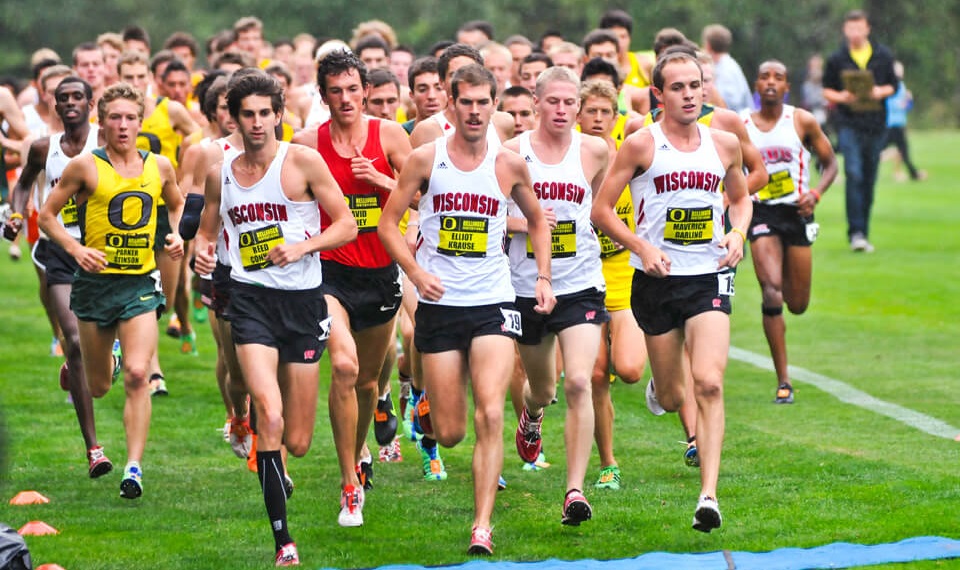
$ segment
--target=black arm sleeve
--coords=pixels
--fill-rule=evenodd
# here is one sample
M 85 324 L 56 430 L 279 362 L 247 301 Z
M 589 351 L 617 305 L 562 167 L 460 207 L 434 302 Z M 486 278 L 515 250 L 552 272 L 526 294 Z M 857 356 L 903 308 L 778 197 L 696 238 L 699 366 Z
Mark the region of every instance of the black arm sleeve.
M 201 215 L 204 205 L 204 196 L 201 194 L 188 194 L 183 209 L 179 226 L 179 233 L 183 240 L 190 240 L 194 238 L 199 227 Z

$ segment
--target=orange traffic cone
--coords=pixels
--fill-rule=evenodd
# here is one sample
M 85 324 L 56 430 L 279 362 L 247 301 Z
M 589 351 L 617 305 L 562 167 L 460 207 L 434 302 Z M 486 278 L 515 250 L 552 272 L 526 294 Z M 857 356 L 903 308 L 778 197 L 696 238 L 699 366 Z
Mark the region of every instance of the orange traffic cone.
M 18 533 L 22 536 L 38 536 L 53 535 L 60 534 L 58 530 L 42 521 L 30 521 L 18 530 Z
M 8 503 L 12 505 L 20 505 L 43 504 L 49 503 L 50 501 L 47 497 L 35 491 L 28 490 L 17 493 Z

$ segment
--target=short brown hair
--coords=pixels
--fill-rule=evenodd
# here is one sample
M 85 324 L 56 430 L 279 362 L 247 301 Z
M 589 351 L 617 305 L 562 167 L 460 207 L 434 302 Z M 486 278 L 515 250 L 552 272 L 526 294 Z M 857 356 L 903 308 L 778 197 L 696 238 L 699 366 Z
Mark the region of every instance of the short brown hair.
M 106 117 L 107 105 L 115 100 L 124 99 L 137 103 L 139 120 L 143 121 L 145 106 L 143 93 L 124 81 L 108 86 L 98 102 L 98 119 L 101 124 L 105 123 Z

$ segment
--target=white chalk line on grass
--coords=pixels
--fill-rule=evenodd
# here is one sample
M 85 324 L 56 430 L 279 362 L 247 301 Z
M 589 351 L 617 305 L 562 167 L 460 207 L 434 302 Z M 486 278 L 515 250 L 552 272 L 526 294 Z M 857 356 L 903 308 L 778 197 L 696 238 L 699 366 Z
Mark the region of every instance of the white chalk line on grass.
M 788 370 L 791 379 L 801 381 L 832 395 L 841 401 L 878 413 L 934 436 L 960 441 L 960 429 L 937 419 L 899 405 L 878 399 L 846 383 L 790 364 Z M 772 358 L 731 346 L 729 350 L 729 357 L 768 371 L 774 371 Z

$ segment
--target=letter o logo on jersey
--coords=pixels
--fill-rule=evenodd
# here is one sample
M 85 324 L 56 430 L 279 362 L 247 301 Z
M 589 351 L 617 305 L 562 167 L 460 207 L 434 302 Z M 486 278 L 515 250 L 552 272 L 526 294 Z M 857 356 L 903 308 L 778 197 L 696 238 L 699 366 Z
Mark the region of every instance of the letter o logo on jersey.
M 676 222 L 681 222 L 686 221 L 687 217 L 687 211 L 683 209 L 670 209 L 667 213 L 667 217 L 669 221 Z
M 240 247 L 250 247 L 253 243 L 253 239 L 251 233 L 246 232 L 244 233 L 240 233 L 238 239 Z
M 113 197 L 110 201 L 108 207 L 108 220 L 113 227 L 123 230 L 134 230 L 146 226 L 149 222 L 152 214 L 154 210 L 153 205 L 153 197 L 145 192 L 132 191 L 128 192 L 122 192 Z M 127 210 L 127 201 L 135 199 L 139 201 L 139 213 L 135 221 L 128 223 L 125 219 L 125 210 Z
M 108 234 L 106 237 L 106 245 L 110 247 L 116 248 L 120 248 L 124 246 L 124 239 L 122 235 L 114 234 Z
M 452 217 L 442 217 L 442 229 L 448 231 L 452 231 L 457 229 L 457 222 L 456 218 Z

